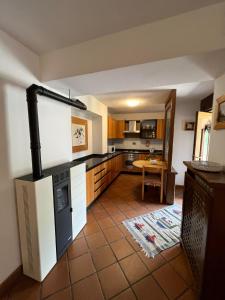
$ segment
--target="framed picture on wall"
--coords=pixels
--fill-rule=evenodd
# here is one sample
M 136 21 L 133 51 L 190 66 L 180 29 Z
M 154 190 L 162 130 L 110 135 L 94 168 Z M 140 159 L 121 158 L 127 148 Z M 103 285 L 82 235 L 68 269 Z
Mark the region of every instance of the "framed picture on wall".
M 195 127 L 195 122 L 190 122 L 186 121 L 185 124 L 185 130 L 188 131 L 193 131 Z
M 88 124 L 87 120 L 78 118 L 77 117 L 73 117 L 71 118 L 72 124 L 71 128 L 72 132 L 72 149 L 73 153 L 83 151 L 88 149 Z
M 225 129 L 225 95 L 222 96 L 215 101 L 217 101 L 216 114 L 215 124 L 214 129 L 218 130 L 219 129 Z

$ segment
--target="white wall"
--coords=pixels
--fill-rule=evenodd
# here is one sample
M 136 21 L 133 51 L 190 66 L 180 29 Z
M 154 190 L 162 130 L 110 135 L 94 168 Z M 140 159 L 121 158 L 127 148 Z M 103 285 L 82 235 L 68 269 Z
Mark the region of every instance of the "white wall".
M 50 52 L 42 56 L 43 75 L 43 80 L 46 81 L 102 71 L 107 70 L 154 61 L 175 57 L 179 57 L 196 53 L 208 52 L 225 47 L 224 31 L 225 21 L 224 17 L 225 3 L 206 7 L 169 18 L 161 20 L 108 35 L 68 47 Z
M 41 84 L 39 80 L 39 57 L 19 43 L 4 33 L 0 31 L 0 130 L 1 134 L 0 145 L 0 239 L 0 283 L 6 279 L 21 263 L 19 245 L 17 217 L 15 195 L 14 178 L 31 172 L 31 158 L 26 96 L 26 88 L 34 83 Z M 38 105 L 39 111 L 40 134 L 42 151 L 42 162 L 44 168 L 72 160 L 71 125 L 71 107 L 55 101 L 40 96 Z M 101 127 L 100 133 L 101 145 L 99 152 L 106 153 L 107 145 L 107 108 L 95 98 L 88 96 L 82 99 L 87 105 L 90 111 L 94 110 L 99 116 Z
M 39 57 L 8 36 L 4 33 L 0 31 L 0 127 L 1 134 L 0 145 L 0 238 L 0 283 L 16 269 L 20 264 L 20 257 L 17 220 L 13 178 L 24 173 L 31 171 L 31 164 L 29 146 L 29 141 L 28 120 L 26 110 L 26 97 L 25 88 L 32 83 L 37 83 L 39 75 Z
M 225 166 L 225 131 L 224 129 L 220 130 L 216 130 L 212 129 L 211 138 L 210 137 L 209 156 L 209 161 L 212 161 L 224 164 Z M 213 124 L 212 122 L 213 126 L 216 118 L 216 99 L 221 96 L 225 94 L 225 74 L 215 80 L 214 93 L 213 120 Z
M 143 113 L 136 113 L 118 114 L 112 114 L 112 116 L 114 119 L 121 120 L 138 120 L 155 119 L 164 119 L 164 116 L 165 112 L 161 111 L 163 112 L 159 112 Z
M 186 168 L 183 163 L 183 161 L 188 161 L 192 160 L 193 149 L 194 139 L 194 131 L 185 131 L 184 129 L 185 121 L 195 121 L 195 116 L 196 112 L 200 109 L 200 101 L 186 101 L 188 102 L 177 101 L 176 108 L 175 118 L 174 133 L 173 154 L 172 165 L 178 173 L 176 176 L 176 185 L 184 185 L 184 175 Z

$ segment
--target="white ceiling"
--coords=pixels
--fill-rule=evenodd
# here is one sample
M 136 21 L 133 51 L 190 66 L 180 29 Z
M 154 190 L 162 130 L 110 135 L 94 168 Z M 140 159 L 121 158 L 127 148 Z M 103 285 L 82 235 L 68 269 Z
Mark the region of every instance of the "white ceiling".
M 214 82 L 215 79 L 225 72 L 225 49 L 201 54 L 171 59 L 139 65 L 132 66 L 90 74 L 46 82 L 51 87 L 66 93 L 70 89 L 72 95 L 76 96 L 89 94 L 96 95 L 97 98 L 108 106 L 112 112 L 123 113 L 134 111 L 137 112 L 161 110 L 162 106 L 161 102 L 163 95 L 162 90 L 177 89 L 177 101 L 200 100 L 207 96 L 213 92 Z M 129 108 L 125 100 L 129 97 L 134 98 L 144 97 L 141 107 Z M 153 98 L 152 90 L 159 90 L 158 93 L 154 93 L 155 100 L 150 104 L 149 99 Z
M 102 95 L 96 95 L 97 99 L 107 105 L 111 113 L 138 113 L 151 112 L 156 111 L 156 112 L 164 110 L 165 104 L 171 90 L 158 90 L 156 91 L 138 91 L 118 93 L 114 93 Z M 134 107 L 128 107 L 128 100 L 134 100 L 138 101 L 138 106 Z
M 173 16 L 223 1 L 219 0 L 169 0 L 106 0 L 47 0 L 43 1 L 31 0 L 0 0 L 0 28 L 12 36 L 37 53 L 44 53 L 56 49 L 76 44 L 105 35 L 121 31 L 136 26 Z

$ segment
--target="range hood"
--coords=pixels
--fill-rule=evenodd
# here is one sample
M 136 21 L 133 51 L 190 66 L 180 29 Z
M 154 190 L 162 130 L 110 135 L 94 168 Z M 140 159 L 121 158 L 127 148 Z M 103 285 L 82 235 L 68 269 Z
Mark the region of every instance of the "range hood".
M 129 120 L 131 121 L 128 121 L 128 130 L 125 130 L 124 133 L 140 133 L 140 130 L 137 130 L 137 121 L 133 120 Z

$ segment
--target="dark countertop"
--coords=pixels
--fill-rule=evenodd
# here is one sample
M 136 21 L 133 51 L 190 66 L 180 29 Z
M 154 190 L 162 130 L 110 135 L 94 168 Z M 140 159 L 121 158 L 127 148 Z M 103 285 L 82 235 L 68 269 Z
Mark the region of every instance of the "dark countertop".
M 85 162 L 86 164 L 86 171 L 88 171 L 106 161 L 122 153 L 121 151 L 116 151 L 115 153 L 97 154 L 90 155 L 85 157 L 73 160 L 73 161 L 62 164 L 49 168 L 43 170 L 43 176 L 41 179 L 54 175 L 65 169 L 69 169 L 75 166 Z M 27 175 L 25 175 L 18 178 L 16 179 L 28 181 L 34 182 L 39 180 L 34 180 L 32 173 Z
M 81 163 L 85 162 L 86 164 L 86 171 L 88 171 L 106 161 L 113 158 L 122 153 L 121 151 L 117 151 L 114 153 L 108 153 L 104 155 L 99 155 L 95 154 L 91 155 L 81 158 L 74 160 Z
M 106 161 L 120 154 L 125 153 L 145 153 L 150 154 L 148 150 L 132 149 L 120 149 L 114 153 L 98 154 L 94 154 L 73 160 L 73 161 L 69 162 L 49 168 L 43 170 L 43 177 L 40 179 L 50 176 L 54 175 L 65 169 L 69 169 L 75 166 L 85 162 L 86 164 L 86 171 L 88 171 Z M 21 180 L 30 181 L 34 182 L 35 181 L 32 174 L 28 174 L 18 178 L 17 179 Z M 156 150 L 152 155 L 162 155 L 162 151 L 158 150 Z
M 184 163 L 190 171 L 196 175 L 197 175 L 203 180 L 208 183 L 211 187 L 213 187 L 221 185 L 225 185 L 225 173 L 223 172 L 206 172 L 197 170 L 192 167 L 191 162 L 185 161 L 184 162 Z

